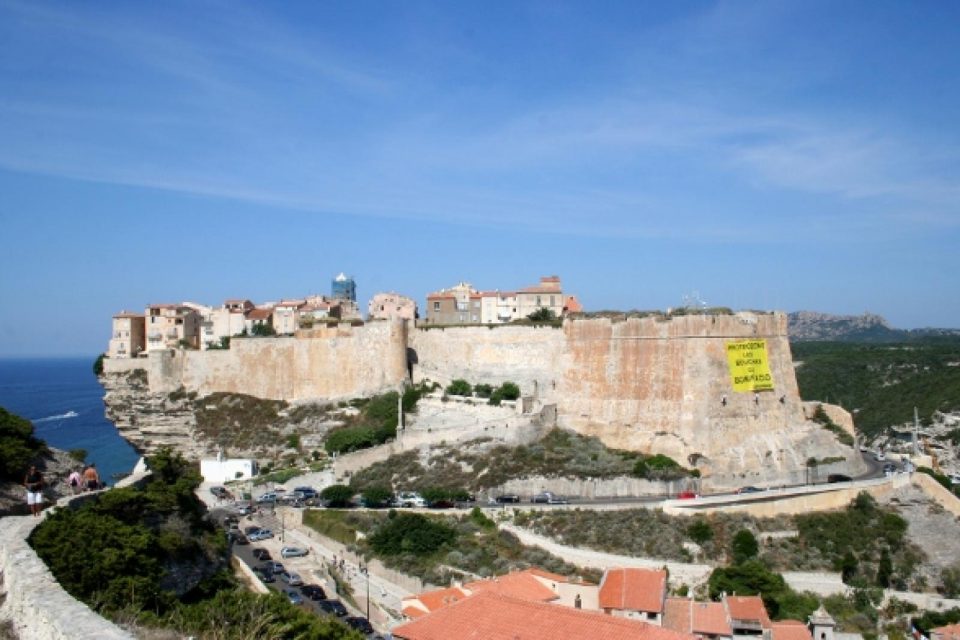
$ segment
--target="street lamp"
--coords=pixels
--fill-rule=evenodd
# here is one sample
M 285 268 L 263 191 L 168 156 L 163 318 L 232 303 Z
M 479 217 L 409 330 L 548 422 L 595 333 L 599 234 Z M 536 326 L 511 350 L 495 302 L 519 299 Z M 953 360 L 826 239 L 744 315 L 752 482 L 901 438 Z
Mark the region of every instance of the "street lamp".
M 358 570 L 365 576 L 366 580 L 366 617 L 369 622 L 370 618 L 370 585 L 369 570 L 368 565 L 361 565 Z

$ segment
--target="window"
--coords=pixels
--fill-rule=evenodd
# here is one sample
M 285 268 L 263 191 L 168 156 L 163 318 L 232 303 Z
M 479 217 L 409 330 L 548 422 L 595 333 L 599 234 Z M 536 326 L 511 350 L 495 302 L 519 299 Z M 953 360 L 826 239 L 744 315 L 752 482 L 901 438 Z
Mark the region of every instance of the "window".
M 440 310 L 440 302 L 435 300 L 433 309 L 435 312 L 439 312 Z
M 550 298 L 550 305 L 551 307 L 555 305 L 555 296 L 551 295 Z
M 536 306 L 541 306 L 541 296 L 537 295 L 536 298 Z

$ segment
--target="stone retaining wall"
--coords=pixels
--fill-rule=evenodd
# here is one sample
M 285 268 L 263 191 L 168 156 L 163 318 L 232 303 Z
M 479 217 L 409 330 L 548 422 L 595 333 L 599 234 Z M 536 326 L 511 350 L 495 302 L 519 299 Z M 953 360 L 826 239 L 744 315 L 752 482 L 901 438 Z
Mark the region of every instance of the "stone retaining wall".
M 26 541 L 33 529 L 45 519 L 29 516 L 10 516 L 0 519 L 0 594 L 4 598 L 0 608 L 0 620 L 10 620 L 18 636 L 25 640 L 75 640 L 79 638 L 95 638 L 99 640 L 134 640 L 134 636 L 97 614 L 85 604 L 75 599 L 62 588 L 47 567 Z M 60 500 L 55 508 L 74 508 L 98 494 L 94 493 L 67 497 Z M 127 486 L 142 481 L 144 476 L 130 476 L 116 485 Z

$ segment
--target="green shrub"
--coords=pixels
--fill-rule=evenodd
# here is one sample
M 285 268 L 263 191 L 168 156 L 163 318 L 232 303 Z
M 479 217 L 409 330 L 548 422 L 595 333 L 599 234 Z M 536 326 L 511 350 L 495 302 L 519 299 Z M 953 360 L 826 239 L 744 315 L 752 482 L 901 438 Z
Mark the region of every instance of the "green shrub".
M 507 400 L 517 400 L 521 394 L 519 386 L 512 382 L 506 381 L 500 385 L 497 391 L 499 392 L 501 398 Z
M 474 386 L 474 392 L 477 397 L 484 398 L 490 398 L 493 391 L 493 387 L 491 385 L 483 383 L 479 383 Z
M 31 462 L 37 457 L 48 453 L 47 445 L 33 435 L 34 428 L 31 422 L 0 407 L 0 477 L 18 482 L 22 482 Z
M 714 533 L 712 528 L 706 520 L 697 520 L 688 527 L 687 531 L 689 536 L 693 541 L 699 545 L 701 545 L 713 539 Z
M 470 396 L 472 393 L 472 387 L 468 381 L 461 379 L 455 379 L 446 387 L 445 392 L 450 395 L 465 396 Z
M 378 554 L 392 556 L 407 553 L 420 556 L 430 554 L 440 549 L 443 545 L 453 543 L 456 537 L 455 529 L 417 513 L 401 513 L 380 526 L 369 538 L 370 545 Z
M 742 529 L 733 537 L 731 551 L 734 564 L 740 564 L 755 557 L 759 550 L 759 545 L 753 533 L 746 529 Z
M 88 454 L 87 450 L 80 448 L 75 449 L 71 449 L 68 453 L 71 459 L 79 463 L 83 463 L 86 459 Z
M 323 489 L 320 493 L 321 499 L 328 502 L 329 508 L 345 508 L 351 506 L 352 499 L 356 492 L 351 487 L 344 485 L 332 485 Z
M 393 492 L 389 487 L 381 486 L 371 486 L 364 489 L 362 493 L 362 504 L 368 508 L 379 508 L 387 506 L 393 496 Z
M 92 368 L 95 375 L 99 377 L 103 374 L 105 354 L 99 354 L 94 363 Z
M 555 313 L 552 309 L 546 307 L 542 307 L 527 315 L 527 319 L 533 322 L 553 322 L 557 320 L 557 317 Z

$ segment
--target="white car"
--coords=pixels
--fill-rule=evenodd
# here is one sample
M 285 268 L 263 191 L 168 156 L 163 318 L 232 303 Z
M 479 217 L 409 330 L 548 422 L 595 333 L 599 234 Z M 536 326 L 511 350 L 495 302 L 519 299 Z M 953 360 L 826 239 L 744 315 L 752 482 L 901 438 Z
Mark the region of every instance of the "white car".
M 305 548 L 295 547 L 283 547 L 281 550 L 281 557 L 284 558 L 302 557 L 308 555 L 309 550 Z
M 423 497 L 417 492 L 401 492 L 397 495 L 396 502 L 400 507 L 412 508 L 410 507 L 426 507 L 427 503 Z
M 291 586 L 299 586 L 303 585 L 302 579 L 297 573 L 290 571 L 285 571 L 280 574 L 281 580 Z

